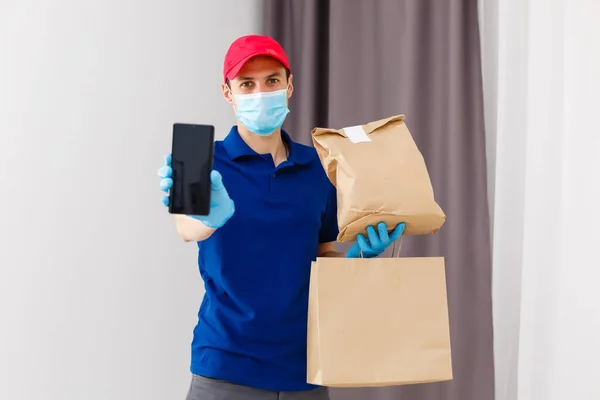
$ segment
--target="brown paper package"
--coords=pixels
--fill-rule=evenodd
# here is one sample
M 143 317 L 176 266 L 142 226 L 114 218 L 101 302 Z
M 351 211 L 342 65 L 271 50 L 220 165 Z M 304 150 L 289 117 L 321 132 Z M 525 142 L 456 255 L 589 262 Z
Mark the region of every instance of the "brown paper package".
M 406 225 L 404 235 L 428 234 L 437 232 L 445 222 L 446 216 L 435 200 L 430 178 L 422 155 L 418 149 L 405 123 L 405 115 L 398 115 L 359 126 L 341 129 L 315 128 L 312 132 L 313 142 L 323 166 L 330 180 L 337 187 L 338 207 L 339 242 L 354 241 L 358 233 L 366 234 L 366 227 L 384 221 L 390 230 L 403 221 Z

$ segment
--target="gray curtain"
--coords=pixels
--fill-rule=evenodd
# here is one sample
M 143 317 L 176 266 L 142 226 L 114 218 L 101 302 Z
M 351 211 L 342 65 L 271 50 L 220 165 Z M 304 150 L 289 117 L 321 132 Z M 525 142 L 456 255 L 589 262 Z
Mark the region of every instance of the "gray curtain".
M 295 92 L 290 104 L 291 112 L 284 128 L 298 141 L 309 144 L 311 131 L 314 126 L 341 128 L 403 113 L 428 166 L 437 200 L 447 215 L 447 222 L 438 234 L 419 237 L 405 237 L 402 256 L 444 256 L 446 260 L 453 357 L 454 379 L 450 382 L 387 388 L 333 389 L 332 398 L 339 400 L 377 400 L 394 399 L 417 400 L 490 400 L 494 398 L 493 340 L 492 325 L 490 233 L 487 192 L 481 68 L 476 0 L 265 0 L 265 32 L 280 41 L 289 56 L 294 76 Z

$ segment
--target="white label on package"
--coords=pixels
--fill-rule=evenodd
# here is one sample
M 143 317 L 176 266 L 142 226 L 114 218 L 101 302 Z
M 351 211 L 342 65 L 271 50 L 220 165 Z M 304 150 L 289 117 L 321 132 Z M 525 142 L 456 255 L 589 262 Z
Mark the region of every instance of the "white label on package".
M 368 142 L 372 141 L 364 130 L 362 125 L 347 127 L 343 129 L 348 139 L 354 143 Z

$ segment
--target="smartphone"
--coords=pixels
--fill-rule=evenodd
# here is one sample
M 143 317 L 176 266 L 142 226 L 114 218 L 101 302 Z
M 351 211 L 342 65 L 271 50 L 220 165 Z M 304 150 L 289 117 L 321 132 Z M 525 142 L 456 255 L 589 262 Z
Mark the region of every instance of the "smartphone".
M 172 175 L 173 183 L 169 195 L 169 213 L 176 214 L 205 216 L 209 214 L 210 208 L 211 185 L 210 176 L 213 164 L 214 138 L 214 126 L 180 123 L 175 123 L 173 127 L 171 156 L 172 154 Z

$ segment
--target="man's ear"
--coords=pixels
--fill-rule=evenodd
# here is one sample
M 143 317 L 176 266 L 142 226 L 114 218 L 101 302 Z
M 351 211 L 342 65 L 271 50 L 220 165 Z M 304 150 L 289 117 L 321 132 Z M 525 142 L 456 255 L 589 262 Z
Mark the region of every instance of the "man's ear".
M 223 95 L 226 101 L 231 105 L 235 104 L 234 103 L 233 95 L 231 93 L 226 83 L 222 83 L 222 89 Z
M 293 75 L 290 74 L 288 81 L 288 91 L 287 98 L 289 99 L 292 95 L 294 89 L 293 84 Z

